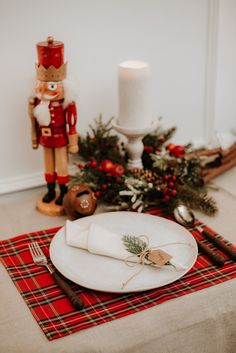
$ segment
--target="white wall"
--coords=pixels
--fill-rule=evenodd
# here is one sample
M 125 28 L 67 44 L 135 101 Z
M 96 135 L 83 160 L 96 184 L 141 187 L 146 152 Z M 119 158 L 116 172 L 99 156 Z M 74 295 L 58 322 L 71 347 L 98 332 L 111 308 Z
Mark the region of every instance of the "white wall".
M 153 106 L 154 116 L 164 116 L 163 127 L 178 126 L 176 141 L 182 143 L 192 140 L 204 140 L 206 136 L 206 120 L 214 121 L 214 116 L 208 116 L 215 99 L 208 99 L 211 95 L 206 88 L 212 76 L 207 75 L 209 69 L 209 4 L 211 9 L 218 4 L 218 0 L 52 0 L 0 0 L 0 75 L 1 79 L 0 90 L 1 103 L 0 108 L 0 193 L 31 186 L 43 183 L 43 167 L 41 150 L 35 151 L 31 150 L 30 135 L 30 125 L 27 113 L 27 98 L 30 93 L 32 80 L 35 76 L 34 64 L 37 60 L 35 44 L 50 35 L 65 43 L 65 55 L 77 84 L 79 118 L 78 127 L 80 134 L 84 134 L 88 129 L 88 125 L 99 113 L 103 114 L 105 120 L 114 115 L 117 116 L 118 99 L 117 94 L 117 66 L 122 60 L 137 59 L 149 62 L 152 70 L 153 96 Z M 221 116 L 218 112 L 227 110 L 227 116 L 223 116 L 231 124 L 236 113 L 236 109 L 234 97 L 235 79 L 231 80 L 228 70 L 225 66 L 229 60 L 235 76 L 235 65 L 231 58 L 230 43 L 233 47 L 233 54 L 235 59 L 236 47 L 235 36 L 236 22 L 235 4 L 235 0 L 220 1 L 222 10 L 220 26 L 221 35 L 220 40 L 222 46 L 227 36 L 227 57 L 218 63 L 219 78 L 217 95 L 222 98 L 217 109 L 217 125 L 221 120 Z M 230 106 L 222 95 L 221 80 L 230 93 Z M 224 69 L 230 78 L 225 79 Z M 210 38 L 216 37 L 212 31 Z M 210 50 L 210 54 L 214 56 L 214 50 Z M 230 17 L 230 25 L 226 19 Z M 226 14 L 229 6 L 230 13 Z
M 217 76 L 216 95 L 216 116 L 215 129 L 221 131 L 228 131 L 232 129 L 236 129 L 236 0 L 221 0 L 220 3 L 219 19 L 218 34 Z

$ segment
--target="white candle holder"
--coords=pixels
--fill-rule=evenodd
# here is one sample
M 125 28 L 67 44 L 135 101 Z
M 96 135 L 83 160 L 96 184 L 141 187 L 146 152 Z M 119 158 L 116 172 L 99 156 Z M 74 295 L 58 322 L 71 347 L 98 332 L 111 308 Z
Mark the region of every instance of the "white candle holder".
M 157 120 L 153 122 L 151 126 L 144 128 L 130 128 L 124 127 L 120 125 L 115 122 L 112 123 L 114 129 L 118 132 L 124 135 L 127 139 L 128 140 L 126 148 L 128 156 L 128 169 L 138 168 L 141 169 L 143 168 L 142 160 L 142 156 L 144 148 L 143 142 L 142 141 L 145 136 L 153 131 L 157 128 L 158 124 L 158 120 Z

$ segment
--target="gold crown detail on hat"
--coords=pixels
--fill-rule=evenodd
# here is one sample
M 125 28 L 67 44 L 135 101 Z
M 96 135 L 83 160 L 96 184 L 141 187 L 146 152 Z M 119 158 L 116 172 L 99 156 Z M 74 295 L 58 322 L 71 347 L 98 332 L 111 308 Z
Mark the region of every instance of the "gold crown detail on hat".
M 46 69 L 45 67 L 41 65 L 35 64 L 37 78 L 39 81 L 52 82 L 50 81 L 55 82 L 64 80 L 66 77 L 67 62 L 66 64 L 61 65 L 58 69 L 51 65 L 50 67 Z

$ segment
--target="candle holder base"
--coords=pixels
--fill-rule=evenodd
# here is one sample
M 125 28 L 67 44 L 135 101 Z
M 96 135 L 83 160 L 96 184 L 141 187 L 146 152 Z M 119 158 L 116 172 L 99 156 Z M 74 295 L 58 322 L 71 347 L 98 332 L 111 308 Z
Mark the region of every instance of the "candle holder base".
M 144 128 L 129 128 L 121 126 L 115 122 L 112 123 L 114 129 L 118 132 L 124 135 L 127 139 L 128 140 L 126 148 L 128 156 L 128 169 L 132 169 L 136 168 L 141 169 L 143 168 L 142 160 L 142 156 L 144 148 L 143 142 L 142 141 L 145 136 L 153 131 L 157 128 L 158 124 L 158 120 L 157 120 L 153 122 L 151 126 Z

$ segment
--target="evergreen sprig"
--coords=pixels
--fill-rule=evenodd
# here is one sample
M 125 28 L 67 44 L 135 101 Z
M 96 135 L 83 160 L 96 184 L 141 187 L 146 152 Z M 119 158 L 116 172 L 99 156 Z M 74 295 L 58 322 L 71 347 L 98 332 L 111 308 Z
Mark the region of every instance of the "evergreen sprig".
M 171 127 L 171 128 L 164 130 L 158 128 L 153 132 L 147 135 L 143 138 L 143 142 L 145 146 L 150 146 L 156 148 L 160 148 L 163 144 L 164 142 L 168 140 L 173 136 L 176 131 L 176 127 Z
M 101 113 L 98 118 L 94 120 L 94 124 L 90 124 L 89 127 L 91 131 L 86 133 L 86 137 L 81 136 L 79 140 L 79 152 L 80 156 L 87 160 L 91 157 L 95 159 L 99 162 L 105 159 L 108 159 L 115 163 L 119 163 L 124 164 L 125 162 L 124 157 L 123 159 L 119 150 L 119 139 L 117 135 L 112 134 L 112 124 L 113 116 L 105 124 L 102 119 Z
M 127 251 L 135 255 L 139 255 L 143 250 L 147 248 L 147 243 L 139 237 L 128 235 L 124 235 L 122 238 L 122 240 L 125 246 Z

